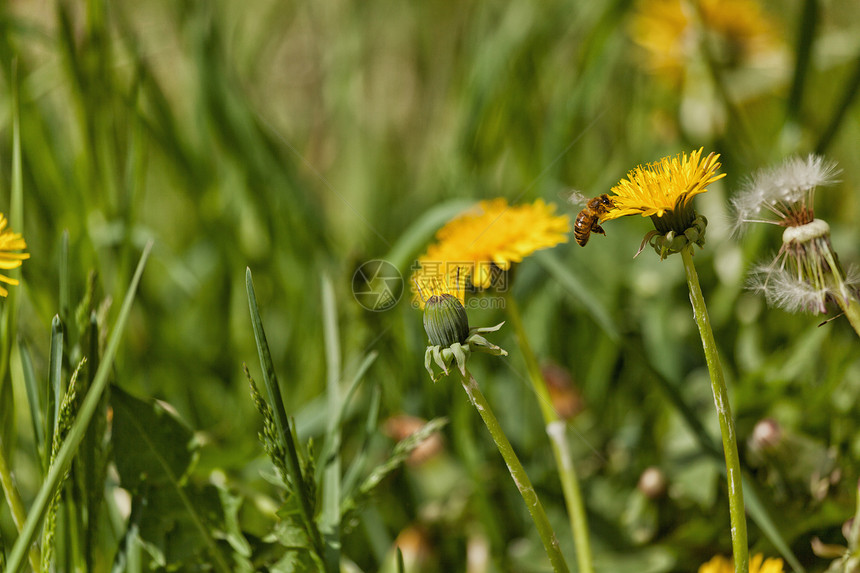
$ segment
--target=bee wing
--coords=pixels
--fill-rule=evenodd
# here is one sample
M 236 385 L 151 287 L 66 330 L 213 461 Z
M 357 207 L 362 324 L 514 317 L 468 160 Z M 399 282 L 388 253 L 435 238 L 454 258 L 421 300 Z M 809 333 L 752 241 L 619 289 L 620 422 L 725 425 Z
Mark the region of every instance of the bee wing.
M 564 200 L 573 205 L 579 207 L 585 206 L 588 201 L 588 197 L 585 196 L 581 191 L 575 190 L 561 191 L 560 194 Z

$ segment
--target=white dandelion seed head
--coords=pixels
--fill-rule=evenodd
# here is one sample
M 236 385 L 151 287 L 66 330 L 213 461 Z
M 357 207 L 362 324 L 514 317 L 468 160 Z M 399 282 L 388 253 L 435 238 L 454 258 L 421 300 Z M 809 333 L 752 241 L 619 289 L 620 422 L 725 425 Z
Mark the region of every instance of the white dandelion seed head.
M 778 268 L 772 265 L 762 265 L 755 268 L 748 281 L 747 286 L 750 290 L 763 294 L 769 306 L 781 308 L 792 313 L 807 313 L 818 314 L 827 312 L 825 304 L 830 293 L 828 288 L 822 287 L 817 287 L 811 283 L 803 280 L 787 270 Z
M 812 193 L 816 187 L 834 184 L 839 181 L 835 178 L 840 172 L 835 162 L 828 160 L 821 156 L 811 154 L 805 158 L 797 157 L 788 158 L 780 165 L 759 170 L 748 177 L 742 188 L 731 200 L 734 217 L 734 234 L 738 235 L 742 232 L 744 224 L 752 222 L 764 222 L 779 223 L 779 217 L 776 213 L 786 206 L 808 202 L 808 207 L 812 208 Z
M 794 157 L 786 160 L 778 167 L 774 168 L 770 171 L 771 183 L 774 194 L 780 194 L 786 202 L 795 202 L 804 198 L 806 192 L 820 186 L 830 185 L 839 181 L 835 177 L 841 172 L 835 162 L 827 160 L 821 156 L 811 154 L 806 158 Z

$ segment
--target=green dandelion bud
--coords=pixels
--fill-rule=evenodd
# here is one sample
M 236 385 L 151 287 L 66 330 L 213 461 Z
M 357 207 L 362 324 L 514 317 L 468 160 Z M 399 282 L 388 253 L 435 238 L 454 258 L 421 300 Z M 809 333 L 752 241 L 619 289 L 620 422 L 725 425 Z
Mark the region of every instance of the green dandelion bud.
M 469 328 L 468 319 L 464 306 L 458 297 L 448 294 L 435 294 L 425 301 L 424 326 L 430 343 L 425 353 L 425 367 L 435 383 L 439 377 L 433 372 L 432 363 L 436 364 L 444 375 L 448 375 L 450 366 L 455 360 L 460 373 L 465 376 L 467 359 L 474 350 L 497 355 L 507 355 L 506 351 L 488 341 L 482 334 L 497 331 L 503 323 L 490 327 Z
M 464 344 L 469 334 L 468 318 L 464 306 L 455 296 L 448 294 L 432 295 L 425 303 L 423 323 L 431 345 L 436 346 L 449 347 L 456 343 Z

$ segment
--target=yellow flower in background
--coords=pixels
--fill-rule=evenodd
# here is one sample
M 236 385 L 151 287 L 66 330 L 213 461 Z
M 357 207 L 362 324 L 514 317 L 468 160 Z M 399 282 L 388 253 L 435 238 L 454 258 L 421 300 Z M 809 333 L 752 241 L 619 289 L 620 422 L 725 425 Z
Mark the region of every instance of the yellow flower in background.
M 0 269 L 5 270 L 9 270 L 17 268 L 22 265 L 22 261 L 31 257 L 28 253 L 11 252 L 26 248 L 26 243 L 21 234 L 12 232 L 11 230 L 7 229 L 8 221 L 5 215 L 0 212 Z M 20 284 L 18 280 L 0 274 L 0 282 L 12 285 Z M 0 296 L 6 297 L 8 294 L 8 290 L 0 285 Z
M 646 217 L 663 217 L 667 212 L 682 211 L 687 209 L 693 196 L 706 191 L 709 184 L 725 176 L 725 174 L 717 174 L 719 154 L 711 153 L 702 161 L 702 148 L 689 154 L 682 153 L 673 158 L 665 157 L 658 162 L 638 167 L 628 173 L 627 178 L 611 189 L 613 193 L 610 197 L 614 205 L 600 220 L 606 221 L 629 215 L 641 214 Z
M 649 66 L 657 72 L 678 80 L 683 74 L 688 63 L 698 57 L 699 43 L 703 40 L 702 33 L 706 34 L 710 49 L 717 62 L 729 68 L 740 67 L 761 56 L 772 52 L 777 44 L 772 27 L 759 3 L 753 0 L 699 0 L 697 11 L 696 3 L 679 0 L 640 0 L 637 4 L 638 9 L 631 23 L 631 38 L 646 50 Z
M 769 558 L 765 560 L 763 554 L 756 554 L 751 558 L 750 563 L 749 573 L 784 573 L 783 562 L 780 558 Z M 697 573 L 734 573 L 734 565 L 731 559 L 721 556 L 716 556 L 700 567 Z
M 556 206 L 539 199 L 531 204 L 510 206 L 504 198 L 482 201 L 478 205 L 453 219 L 436 233 L 437 242 L 429 247 L 426 253 L 418 259 L 419 267 L 413 275 L 413 284 L 417 283 L 423 289 L 428 284 L 462 292 L 467 282 L 476 288 L 483 289 L 491 287 L 501 271 L 507 271 L 511 265 L 538 250 L 551 247 L 567 241 L 570 230 L 570 218 L 566 215 L 554 215 Z
M 455 265 L 434 265 L 428 264 L 417 269 L 412 276 L 413 291 L 417 289 L 417 300 L 419 307 L 423 309 L 427 301 L 433 296 L 450 295 L 455 297 L 465 306 L 465 297 L 466 277 L 465 270 Z M 454 277 L 446 273 L 443 269 L 449 270 L 454 269 Z

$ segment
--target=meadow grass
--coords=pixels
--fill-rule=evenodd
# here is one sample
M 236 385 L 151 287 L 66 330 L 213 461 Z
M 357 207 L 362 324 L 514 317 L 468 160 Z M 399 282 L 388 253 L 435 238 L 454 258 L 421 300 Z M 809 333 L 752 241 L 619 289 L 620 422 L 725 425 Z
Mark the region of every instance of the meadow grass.
M 676 64 L 656 66 L 636 28 L 642 15 L 662 14 L 650 2 L 437 3 L 117 2 L 3 3 L 0 14 L 0 207 L 32 257 L 7 275 L 22 279 L 0 303 L 0 570 L 144 571 L 148 569 L 242 571 L 549 571 L 551 567 L 529 514 L 486 430 L 454 378 L 433 383 L 422 366 L 427 340 L 406 283 L 400 301 L 383 312 L 370 312 L 353 292 L 356 269 L 369 260 L 389 261 L 406 281 L 437 229 L 478 200 L 504 197 L 513 205 L 544 199 L 574 219 L 580 208 L 566 202 L 574 188 L 589 197 L 608 192 L 634 166 L 700 147 L 720 153 L 724 177 L 695 201 L 709 222 L 706 247 L 694 257 L 728 388 L 737 436 L 751 552 L 783 558 L 786 571 L 844 571 L 858 547 L 858 527 L 842 527 L 855 514 L 860 463 L 860 341 L 846 319 L 784 313 L 745 288 L 747 271 L 780 248 L 780 232 L 755 228 L 740 240 L 730 237 L 729 200 L 753 171 L 792 155 L 823 154 L 841 167 L 838 183 L 816 195 L 816 217 L 827 221 L 843 266 L 860 263 L 860 97 L 860 6 L 845 2 L 732 3 L 725 20 L 739 26 L 757 14 L 766 24 L 753 39 L 708 32 L 711 2 L 685 2 L 691 39 Z M 591 560 L 596 572 L 688 572 L 732 548 L 723 456 L 704 355 L 691 315 L 683 265 L 634 254 L 651 223 L 631 218 L 622 225 L 611 222 L 582 249 L 572 240 L 518 263 L 511 292 L 522 324 L 495 332 L 493 342 L 511 351 L 508 357 L 471 356 L 469 366 L 536 490 L 568 565 L 579 558 L 544 413 L 529 382 L 536 365 L 556 374 L 576 412 L 563 420 L 588 525 Z M 507 321 L 503 305 L 468 309 L 473 325 Z M 399 428 L 403 413 L 431 422 L 411 438 Z M 639 478 L 656 466 L 664 486 L 646 487 Z M 518 350 L 523 331 L 533 353 Z

